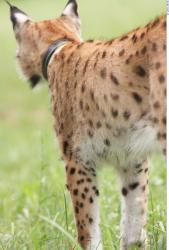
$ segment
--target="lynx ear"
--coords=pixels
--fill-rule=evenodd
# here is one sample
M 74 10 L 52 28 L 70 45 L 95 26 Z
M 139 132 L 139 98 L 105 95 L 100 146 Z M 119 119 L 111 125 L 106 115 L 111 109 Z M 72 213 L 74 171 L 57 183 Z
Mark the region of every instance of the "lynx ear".
M 26 21 L 31 20 L 27 15 L 28 14 L 26 14 L 18 8 L 14 6 L 13 6 L 8 2 L 7 2 L 10 7 L 10 16 L 13 26 L 14 30 L 17 27 L 19 27 L 26 22 Z
M 69 0 L 62 14 L 63 15 L 74 17 L 78 18 L 79 17 L 78 12 L 78 5 L 76 1 L 77 0 Z

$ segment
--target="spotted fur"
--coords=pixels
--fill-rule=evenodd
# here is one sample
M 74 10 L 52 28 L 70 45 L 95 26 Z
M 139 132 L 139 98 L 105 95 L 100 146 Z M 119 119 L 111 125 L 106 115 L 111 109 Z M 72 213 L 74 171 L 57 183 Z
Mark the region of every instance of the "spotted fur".
M 135 30 L 121 37 L 107 41 L 98 41 L 90 40 L 85 42 L 81 41 L 80 24 L 76 0 L 70 0 L 66 6 L 60 18 L 52 20 L 47 20 L 40 22 L 34 22 L 18 9 L 11 6 L 11 18 L 19 47 L 17 57 L 22 71 L 33 87 L 43 78 L 42 69 L 42 63 L 43 57 L 50 45 L 60 39 L 65 39 L 69 41 L 52 55 L 48 68 L 48 79 L 51 96 L 55 127 L 66 167 L 67 181 L 67 187 L 70 192 L 74 209 L 79 242 L 83 249 L 99 250 L 103 249 L 99 224 L 99 216 L 98 203 L 99 191 L 97 183 L 97 174 L 99 166 L 105 161 L 115 166 L 120 177 L 122 200 L 121 243 L 120 250 L 126 250 L 133 246 L 137 246 L 142 249 L 146 249 L 146 232 L 145 228 L 147 212 L 148 178 L 148 168 L 147 157 L 155 150 L 162 149 L 165 154 L 166 148 L 166 106 L 165 102 L 166 88 L 166 22 L 165 17 L 161 17 L 150 23 L 146 27 Z

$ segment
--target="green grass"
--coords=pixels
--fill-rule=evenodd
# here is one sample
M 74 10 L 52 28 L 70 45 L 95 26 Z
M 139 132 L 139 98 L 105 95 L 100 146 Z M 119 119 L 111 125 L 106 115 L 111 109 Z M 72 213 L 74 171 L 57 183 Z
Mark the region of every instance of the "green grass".
M 50 110 L 50 94 L 46 84 L 32 92 L 26 84 L 18 78 L 15 68 L 14 58 L 16 45 L 9 20 L 8 8 L 2 0 L 0 6 L 1 19 L 0 32 L 0 146 L 0 249 L 7 250 L 49 250 L 63 250 L 76 249 L 76 234 L 70 198 L 65 186 L 64 164 L 61 160 L 52 125 L 52 116 Z M 80 0 L 80 8 L 84 38 L 108 38 L 118 36 L 132 29 L 145 24 L 154 17 L 165 13 L 165 0 L 144 0 L 140 1 L 130 0 L 107 0 L 103 1 L 91 0 Z M 148 244 L 150 250 L 156 250 L 166 249 L 166 171 L 161 157 L 155 156 L 151 163 L 148 230 L 149 239 Z M 105 168 L 99 174 L 101 194 L 100 200 L 101 212 L 101 226 L 105 250 L 119 249 L 119 236 L 120 202 L 119 191 L 116 173 L 110 168 Z M 13 2 L 38 20 L 57 16 L 63 8 L 65 1 L 47 1 L 43 0 L 39 1 L 13 1 Z

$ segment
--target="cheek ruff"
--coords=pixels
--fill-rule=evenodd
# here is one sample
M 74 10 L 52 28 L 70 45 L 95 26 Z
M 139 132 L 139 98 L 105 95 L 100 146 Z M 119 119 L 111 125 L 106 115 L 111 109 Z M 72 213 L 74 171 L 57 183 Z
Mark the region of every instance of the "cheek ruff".
M 32 76 L 29 80 L 32 88 L 33 88 L 40 82 L 41 78 L 40 76 L 35 74 L 35 75 Z

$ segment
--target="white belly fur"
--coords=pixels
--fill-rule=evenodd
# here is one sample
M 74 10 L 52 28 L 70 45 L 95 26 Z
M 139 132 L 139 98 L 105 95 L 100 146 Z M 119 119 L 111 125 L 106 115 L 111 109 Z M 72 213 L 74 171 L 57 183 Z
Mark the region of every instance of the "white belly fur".
M 149 125 L 145 127 L 145 121 L 141 121 L 134 125 L 134 129 L 128 128 L 119 128 L 121 131 L 119 136 L 114 136 L 112 132 L 103 130 L 95 133 L 94 137 L 92 139 L 88 138 L 82 138 L 80 158 L 86 161 L 94 161 L 98 165 L 102 164 L 102 160 L 107 162 L 118 167 L 125 167 L 129 166 L 134 163 L 139 163 L 146 159 L 148 155 L 152 153 L 160 150 L 160 146 L 156 138 L 156 130 Z M 110 146 L 106 146 L 104 143 L 104 138 L 108 138 L 110 142 Z

